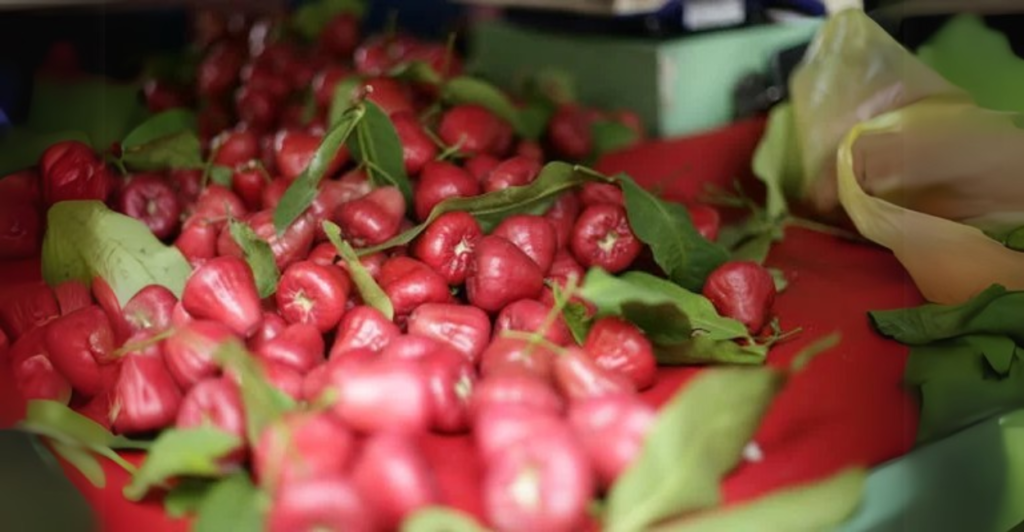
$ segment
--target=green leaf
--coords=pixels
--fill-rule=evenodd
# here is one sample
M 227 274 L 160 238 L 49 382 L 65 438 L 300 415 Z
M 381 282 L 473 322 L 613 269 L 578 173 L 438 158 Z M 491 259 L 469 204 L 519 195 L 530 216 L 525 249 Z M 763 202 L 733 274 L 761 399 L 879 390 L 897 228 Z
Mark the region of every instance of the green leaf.
M 200 141 L 193 131 L 181 131 L 152 141 L 130 149 L 123 148 L 121 160 L 124 165 L 131 170 L 144 171 L 160 171 L 178 168 L 203 168 L 202 151 Z
M 394 311 L 392 303 L 387 295 L 361 263 L 358 256 L 348 243 L 341 238 L 340 229 L 337 225 L 325 220 L 323 227 L 325 233 L 329 240 L 336 248 L 340 257 L 345 261 L 350 277 L 355 285 L 364 303 L 379 311 L 390 320 L 394 318 Z
M 328 22 L 336 15 L 349 12 L 358 18 L 362 18 L 367 7 L 363 0 L 315 0 L 302 3 L 294 12 L 291 19 L 291 26 L 298 33 L 309 40 L 316 40 L 319 36 Z
M 262 532 L 264 528 L 264 516 L 267 505 L 266 497 L 256 488 L 246 472 L 239 472 L 219 482 L 211 488 L 208 494 L 200 503 L 193 527 L 193 532 Z
M 1019 318 L 1024 315 L 1024 292 L 1010 292 L 1000 285 L 993 285 L 979 294 L 971 300 L 959 305 L 927 304 L 919 307 L 884 311 L 874 311 L 869 313 L 871 321 L 877 331 L 883 335 L 908 345 L 923 345 L 935 341 L 973 334 L 992 334 L 1008 336 L 1020 345 L 1024 345 L 1024 320 Z
M 529 102 L 519 112 L 519 119 L 522 131 L 521 134 L 526 139 L 536 141 L 542 138 L 555 111 L 554 107 L 548 104 L 541 102 Z
M 365 107 L 360 105 L 345 111 L 341 118 L 327 133 L 307 167 L 287 189 L 275 210 L 273 219 L 275 227 L 280 236 L 309 206 L 316 197 L 319 183 L 326 173 L 339 150 L 355 130 L 365 113 Z
M 366 79 L 361 76 L 352 75 L 338 82 L 334 90 L 328 114 L 328 124 L 332 127 L 336 125 L 345 118 L 347 113 L 354 108 L 359 107 L 359 100 L 357 96 L 361 91 L 356 90 Z
M 210 167 L 209 173 L 210 180 L 214 183 L 229 188 L 231 188 L 233 184 L 233 170 L 223 166 L 215 165 Z
M 919 387 L 921 396 L 921 412 L 918 430 L 918 442 L 931 441 L 998 413 L 1024 405 L 1024 353 L 1007 338 L 993 337 L 982 338 L 969 336 L 912 347 L 903 378 L 908 385 Z M 1001 376 L 993 367 L 992 362 L 1006 356 L 1009 351 L 1013 353 L 1012 359 Z
M 588 317 L 588 310 L 584 304 L 576 302 L 570 302 L 565 305 L 562 312 L 562 316 L 572 335 L 577 344 L 582 345 L 585 341 L 593 321 Z
M 152 284 L 164 285 L 179 298 L 192 269 L 176 247 L 162 244 L 142 222 L 110 210 L 100 201 L 63 201 L 49 208 L 47 230 L 44 238 L 41 257 L 43 278 L 50 286 L 73 278 L 89 285 L 94 277 L 101 277 L 109 283 L 122 306 L 143 287 Z
M 37 79 L 34 85 L 26 127 L 35 133 L 44 134 L 66 131 L 82 131 L 97 150 L 105 150 L 112 144 L 119 141 L 137 124 L 143 120 L 147 113 L 138 96 L 140 88 L 137 84 L 119 84 L 93 79 L 71 83 Z
M 860 469 L 848 469 L 825 479 L 812 483 L 782 489 L 748 502 L 682 519 L 656 527 L 652 532 L 814 532 L 832 530 L 841 525 L 856 510 L 864 492 L 866 473 Z
M 774 284 L 777 293 L 782 293 L 789 288 L 789 282 L 785 274 L 781 269 L 773 268 L 767 268 L 768 271 L 772 277 Z
M 702 372 L 670 400 L 663 408 L 647 436 L 640 455 L 612 487 L 609 494 L 605 529 L 611 532 L 630 532 L 642 530 L 668 517 L 716 506 L 721 502 L 721 479 L 741 461 L 743 449 L 753 436 L 770 404 L 783 382 L 783 375 L 768 369 L 736 368 L 717 368 Z
M 389 76 L 405 82 L 416 84 L 424 84 L 436 86 L 441 85 L 444 81 L 442 77 L 432 66 L 425 62 L 421 61 L 413 61 L 403 63 L 393 68 L 388 74 Z
M 218 461 L 240 446 L 241 442 L 237 436 L 209 426 L 193 428 L 164 430 L 154 442 L 145 460 L 123 492 L 127 499 L 135 501 L 141 500 L 152 488 L 160 486 L 172 478 L 189 476 L 206 477 L 215 477 L 223 475 L 223 467 Z
M 820 355 L 836 347 L 841 342 L 841 333 L 835 332 L 816 340 L 799 351 L 794 357 L 790 363 L 790 372 L 797 372 L 801 371 L 814 359 Z
M 485 528 L 480 525 L 473 517 L 452 508 L 435 506 L 422 508 L 405 518 L 400 527 L 400 532 L 486 532 Z
M 267 298 L 275 293 L 280 276 L 271 247 L 266 241 L 261 238 L 246 224 L 233 219 L 229 226 L 232 237 L 242 250 L 245 258 L 253 272 L 260 298 Z
M 1021 227 L 1010 232 L 1006 237 L 1004 243 L 1005 246 L 1016 251 L 1024 251 L 1024 227 Z
M 257 442 L 264 428 L 297 407 L 293 400 L 269 384 L 261 368 L 253 357 L 239 341 L 232 341 L 223 345 L 218 351 L 215 357 L 227 371 L 239 379 L 242 402 L 246 418 L 247 442 Z
M 698 336 L 689 340 L 677 343 L 655 344 L 654 348 L 657 361 L 662 365 L 703 365 L 718 364 L 741 365 L 763 365 L 768 349 L 763 346 L 742 346 L 733 341 L 725 340 L 716 340 L 702 336 Z
M 72 140 L 90 144 L 90 140 L 86 134 L 78 131 L 61 131 L 50 133 L 37 133 L 22 127 L 14 127 L 0 135 L 0 176 L 5 176 L 11 173 L 37 165 L 43 153 L 51 146 L 61 141 Z
M 715 269 L 728 260 L 729 256 L 725 249 L 703 238 L 694 227 L 686 209 L 681 205 L 662 200 L 645 190 L 629 177 L 620 174 L 617 178 L 623 191 L 630 225 L 637 238 L 650 246 L 656 262 L 673 282 L 693 291 L 700 291 L 707 276 Z
M 776 106 L 770 111 L 768 123 L 764 135 L 755 152 L 752 164 L 753 173 L 766 185 L 767 193 L 765 210 L 769 219 L 780 219 L 788 213 L 787 195 L 795 196 L 800 194 L 802 179 L 802 162 L 799 149 L 792 104 L 785 102 Z
M 987 26 L 982 16 L 970 14 L 963 14 L 952 18 L 924 44 L 918 48 L 917 55 L 922 61 L 951 82 L 966 90 L 980 106 L 1000 111 L 1024 112 L 1024 103 L 1020 96 L 1024 88 L 1024 61 L 1016 55 L 1006 35 Z
M 393 124 L 388 116 L 381 108 L 371 101 L 367 100 L 362 104 L 366 112 L 356 126 L 355 135 L 348 139 L 347 144 L 354 159 L 365 166 L 368 177 L 374 186 L 393 186 L 399 188 L 406 200 L 407 204 L 411 205 L 413 200 L 411 185 L 405 171 L 403 156 L 403 147 Z
M 562 193 L 590 181 L 602 181 L 608 179 L 588 169 L 560 162 L 551 162 L 544 166 L 536 180 L 525 186 L 513 187 L 468 198 L 459 197 L 446 199 L 434 207 L 427 219 L 420 224 L 403 232 L 380 245 L 359 250 L 359 255 L 363 256 L 407 244 L 413 240 L 441 215 L 452 211 L 463 211 L 474 215 L 485 230 L 490 230 L 506 217 L 515 214 L 543 210 Z
M 710 340 L 751 340 L 744 325 L 736 320 L 720 316 L 707 298 L 680 287 L 669 281 L 644 272 L 632 271 L 616 277 L 598 268 L 592 268 L 585 277 L 579 295 L 595 305 L 600 316 L 611 315 L 635 318 L 635 322 L 655 344 L 670 344 L 698 337 Z
M 50 440 L 50 444 L 54 452 L 74 467 L 95 487 L 101 489 L 105 487 L 105 475 L 102 467 L 94 455 L 84 448 L 57 440 Z
M 453 105 L 464 104 L 474 104 L 484 107 L 500 118 L 507 122 L 514 130 L 522 136 L 526 136 L 527 132 L 520 120 L 519 111 L 503 91 L 491 84 L 480 79 L 467 76 L 460 76 L 449 80 L 443 87 L 441 97 L 446 102 Z
M 173 109 L 152 116 L 129 132 L 121 142 L 121 146 L 123 150 L 137 149 L 160 139 L 184 132 L 193 132 L 197 130 L 195 114 L 191 111 L 183 109 Z
M 593 143 L 593 151 L 595 156 L 600 156 L 615 151 L 635 145 L 639 140 L 637 132 L 625 125 L 619 122 L 611 120 L 597 120 L 591 126 L 591 135 Z
M 59 402 L 46 400 L 32 400 L 27 403 L 25 418 L 19 425 L 20 429 L 49 438 L 53 442 L 58 442 L 68 446 L 83 448 L 109 459 L 130 473 L 134 473 L 135 467 L 126 461 L 115 452 L 113 448 L 148 449 L 149 442 L 131 440 L 122 436 L 115 436 L 102 426 Z
M 171 518 L 182 518 L 196 512 L 204 499 L 218 481 L 202 478 L 183 478 L 170 490 L 164 498 L 164 510 Z

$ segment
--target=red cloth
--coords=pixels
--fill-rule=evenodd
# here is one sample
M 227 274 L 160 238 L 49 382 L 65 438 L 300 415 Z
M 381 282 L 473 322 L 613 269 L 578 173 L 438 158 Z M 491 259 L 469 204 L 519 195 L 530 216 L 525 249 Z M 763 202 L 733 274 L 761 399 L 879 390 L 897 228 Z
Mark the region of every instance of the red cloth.
M 838 348 L 814 360 L 802 373 L 793 378 L 772 407 L 755 440 L 763 452 L 763 461 L 742 465 L 725 483 L 725 498 L 730 502 L 747 499 L 786 485 L 816 479 L 852 464 L 873 466 L 906 453 L 914 442 L 918 412 L 911 396 L 899 386 L 908 350 L 899 344 L 883 340 L 870 329 L 865 313 L 869 310 L 894 308 L 919 304 L 922 298 L 892 254 L 884 250 L 801 229 L 791 229 L 770 256 L 769 264 L 786 272 L 791 279 L 789 289 L 780 296 L 775 307 L 784 329 L 803 328 L 803 334 L 771 351 L 769 364 L 785 366 L 803 346 L 836 330 L 843 334 Z M 764 125 L 758 119 L 695 138 L 657 142 L 606 158 L 599 167 L 606 172 L 626 171 L 644 185 L 668 187 L 665 196 L 685 200 L 702 191 L 706 181 L 728 187 L 734 178 L 749 179 L 749 160 Z M 153 532 L 186 531 L 188 522 L 165 517 L 159 499 L 137 504 L 126 501 L 120 494 L 128 475 L 104 460 L 107 488 L 93 489 L 78 472 L 64 466 L 73 482 L 81 489 L 98 514 L 103 530 L 133 532 L 142 528 Z M 424 448 L 436 470 L 445 502 L 479 515 L 481 507 L 478 490 L 481 469 L 467 437 L 424 436 Z M 0 304 L 10 296 L 16 285 L 38 279 L 38 261 L 0 263 Z M 0 363 L 0 426 L 11 426 L 23 413 L 23 403 L 16 397 L 8 366 Z M 643 396 L 653 404 L 662 404 L 699 369 L 669 368 L 660 371 L 658 384 Z

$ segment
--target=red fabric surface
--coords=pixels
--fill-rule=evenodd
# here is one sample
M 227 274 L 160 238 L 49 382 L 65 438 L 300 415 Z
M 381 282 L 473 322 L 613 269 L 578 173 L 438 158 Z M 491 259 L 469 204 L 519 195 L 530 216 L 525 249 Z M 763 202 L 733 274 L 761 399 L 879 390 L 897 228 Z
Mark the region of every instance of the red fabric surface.
M 791 229 L 770 256 L 769 265 L 782 269 L 791 280 L 788 291 L 780 295 L 775 308 L 785 330 L 802 326 L 804 333 L 771 351 L 769 364 L 785 366 L 803 346 L 835 330 L 842 333 L 842 342 L 835 350 L 814 360 L 804 371 L 795 377 L 777 399 L 755 439 L 763 452 L 763 461 L 742 465 L 725 482 L 725 497 L 730 502 L 747 499 L 782 486 L 815 479 L 852 464 L 872 466 L 906 453 L 914 441 L 917 418 L 917 406 L 899 384 L 908 352 L 903 346 L 883 340 L 870 329 L 865 311 L 915 305 L 922 300 L 909 278 L 888 251 L 801 229 Z M 751 121 L 696 138 L 657 142 L 606 158 L 599 167 L 606 172 L 626 171 L 643 184 L 663 188 L 667 197 L 687 199 L 702 191 L 705 181 L 727 186 L 734 178 L 749 179 L 749 160 L 763 127 L 762 121 Z M 143 529 L 153 532 L 187 530 L 187 521 L 166 518 L 158 499 L 138 504 L 127 502 L 120 493 L 128 477 L 117 467 L 105 462 L 107 488 L 94 489 L 75 470 L 64 467 L 97 512 L 103 530 L 132 532 Z M 481 510 L 478 490 L 481 468 L 468 438 L 426 435 L 423 447 L 436 470 L 445 502 L 479 515 Z M 0 304 L 16 294 L 17 286 L 38 279 L 38 261 L 0 263 Z M 0 364 L 0 426 L 10 426 L 22 416 L 23 410 L 6 364 Z M 643 396 L 653 404 L 661 404 L 699 370 L 688 368 L 663 368 L 657 385 Z

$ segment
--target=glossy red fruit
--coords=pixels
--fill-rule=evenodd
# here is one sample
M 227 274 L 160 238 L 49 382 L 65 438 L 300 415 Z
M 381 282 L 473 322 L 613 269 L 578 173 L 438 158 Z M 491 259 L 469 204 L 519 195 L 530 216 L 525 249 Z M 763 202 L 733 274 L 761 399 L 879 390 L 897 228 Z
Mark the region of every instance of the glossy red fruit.
M 244 51 L 240 46 L 228 41 L 223 41 L 212 46 L 198 67 L 197 76 L 197 84 L 200 95 L 210 97 L 222 96 L 230 90 L 238 81 L 239 72 L 244 62 Z
M 342 204 L 335 212 L 333 219 L 339 226 L 344 237 L 357 247 L 364 247 L 379 244 L 396 235 L 399 231 L 406 207 L 404 197 L 396 187 L 381 187 L 362 197 Z
M 324 530 L 352 532 L 374 532 L 380 530 L 371 508 L 361 493 L 350 482 L 340 475 L 325 475 L 321 477 L 292 482 L 277 490 L 271 504 L 267 518 L 267 532 L 286 532 Z
M 182 298 L 183 306 L 190 314 L 199 319 L 211 319 L 225 324 L 234 332 L 243 337 L 251 336 L 258 328 L 262 320 L 260 300 L 251 269 L 244 260 L 234 257 L 218 257 L 207 262 L 192 273 L 186 283 Z
M 183 206 L 193 204 L 198 198 L 202 190 L 203 170 L 199 169 L 175 169 L 168 172 L 168 177 L 171 185 L 178 195 L 179 201 Z
M 546 280 L 551 282 L 558 286 L 560 289 L 564 289 L 568 286 L 573 285 L 578 287 L 583 281 L 586 271 L 567 250 L 559 250 L 555 255 L 553 262 L 546 275 Z M 548 294 L 549 290 L 544 292 Z
M 35 355 L 21 361 L 11 370 L 16 379 L 16 387 L 25 401 L 36 400 L 47 400 L 54 401 L 67 405 L 70 400 L 72 393 L 72 388 L 64 376 L 54 368 L 50 359 L 43 355 Z
M 396 315 L 407 315 L 419 306 L 428 303 L 444 303 L 451 300 L 451 294 L 445 279 L 424 263 L 408 257 L 394 257 L 385 262 L 382 267 L 379 281 L 380 285 L 391 301 Z
M 255 159 L 236 166 L 232 176 L 232 189 L 243 201 L 247 209 L 254 211 L 259 210 L 262 206 L 263 193 L 270 179 L 266 172 Z
M 567 248 L 571 239 L 576 219 L 581 209 L 581 204 L 579 199 L 575 192 L 569 191 L 561 194 L 549 210 L 544 215 L 555 229 L 557 245 L 559 249 Z
M 406 55 L 406 61 L 420 61 L 425 63 L 432 67 L 434 71 L 441 75 L 442 78 L 447 79 L 460 75 L 463 71 L 462 61 L 456 52 L 447 46 L 441 43 L 433 43 L 421 42 L 411 48 Z
M 416 43 L 411 37 L 403 35 L 389 35 L 385 37 L 378 37 L 367 39 L 354 52 L 353 59 L 357 69 L 360 73 L 370 75 L 378 75 L 386 72 L 403 61 Z
M 337 85 L 352 74 L 349 69 L 340 65 L 332 64 L 327 66 L 315 75 L 312 81 L 312 86 L 314 97 L 319 107 L 325 109 L 329 109 L 332 104 Z
M 280 177 L 273 179 L 265 186 L 261 196 L 261 204 L 263 209 L 275 209 L 293 181 Z
M 217 242 L 221 224 L 207 221 L 199 218 L 190 218 L 184 225 L 174 244 L 186 259 L 194 267 L 217 255 Z
M 93 297 L 99 306 L 103 309 L 109 320 L 113 331 L 115 335 L 115 341 L 119 345 L 125 341 L 131 334 L 130 326 L 124 317 L 122 309 L 116 294 L 107 282 L 102 277 L 93 277 L 91 289 Z
M 143 91 L 148 111 L 154 114 L 176 108 L 188 107 L 190 103 L 190 99 L 184 90 L 170 83 L 154 79 L 148 79 L 143 84 Z
M 288 323 L 278 314 L 274 311 L 265 311 L 263 315 L 263 322 L 257 330 L 247 341 L 248 348 L 253 351 L 258 350 L 261 346 L 281 333 L 288 327 Z
M 608 204 L 600 204 L 588 207 L 581 213 L 575 224 L 571 246 L 574 255 L 583 267 L 600 267 L 611 273 L 616 273 L 624 270 L 630 266 L 640 253 L 642 245 L 631 230 L 625 210 L 620 206 Z
M 545 217 L 533 215 L 513 215 L 503 220 L 490 234 L 504 238 L 512 243 L 535 262 L 542 272 L 547 272 L 552 264 L 557 247 L 557 237 L 554 229 Z
M 425 457 L 414 440 L 407 435 L 392 433 L 382 433 L 369 437 L 352 471 L 352 480 L 355 486 L 380 517 L 379 524 L 388 529 L 397 529 L 404 518 L 419 509 L 439 502 L 439 493 L 433 474 Z
M 476 383 L 470 402 L 470 411 L 474 424 L 478 424 L 492 412 L 498 409 L 513 408 L 559 416 L 564 408 L 564 401 L 550 384 L 545 380 L 527 373 L 518 372 L 516 373 L 504 373 L 486 377 Z
M 179 299 L 172 310 L 171 319 L 171 325 L 174 327 L 182 327 L 196 320 L 184 309 L 184 308 Z
M 449 285 L 459 285 L 464 282 L 468 274 L 476 245 L 484 235 L 474 216 L 462 211 L 454 211 L 442 215 L 432 222 L 413 243 L 411 249 L 411 255 L 426 264 L 443 277 Z
M 699 204 L 694 204 L 687 207 L 692 223 L 699 233 L 706 239 L 713 242 L 717 240 L 721 225 L 721 220 L 718 210 L 710 206 Z
M 368 78 L 355 87 L 353 97 L 358 98 L 364 98 L 379 106 L 383 112 L 389 115 L 399 113 L 410 113 L 415 112 L 408 89 L 397 81 L 388 77 Z
M 543 273 L 534 261 L 508 240 L 497 236 L 488 236 L 481 239 L 476 248 L 474 257 L 466 283 L 467 296 L 470 303 L 488 312 L 496 312 L 513 301 L 537 297 L 543 288 Z
M 35 205 L 42 205 L 41 176 L 33 169 L 27 169 L 3 176 L 0 180 L 0 197 L 7 199 L 13 199 L 20 203 Z
M 0 352 L 5 351 L 10 346 L 10 342 L 6 334 L 0 328 Z
M 42 282 L 25 285 L 9 293 L 7 298 L 0 306 L 0 324 L 11 340 L 16 340 L 29 330 L 60 315 L 60 310 L 52 289 Z
M 431 428 L 442 433 L 461 433 L 468 429 L 470 421 L 470 402 L 477 379 L 473 364 L 458 353 L 449 348 L 436 350 L 427 354 L 418 360 L 422 377 L 426 380 L 431 396 Z
M 365 433 L 374 433 L 384 431 L 404 432 L 408 433 L 424 431 L 429 428 L 432 414 L 430 391 L 415 361 L 399 360 L 378 360 L 363 364 L 334 366 L 329 376 L 329 388 L 335 394 L 330 410 L 337 418 L 356 430 Z
M 553 361 L 557 355 L 547 348 L 540 344 L 532 344 L 526 340 L 501 336 L 497 336 L 483 353 L 481 357 L 480 369 L 482 377 L 489 378 L 498 374 L 523 373 L 548 381 L 552 378 Z
M 244 217 L 248 212 L 242 200 L 228 188 L 215 184 L 210 184 L 203 190 L 198 199 L 193 212 L 193 218 L 204 219 L 221 225 L 230 218 L 239 219 Z
M 259 137 L 254 131 L 242 129 L 237 129 L 229 131 L 225 131 L 212 140 L 213 164 L 233 168 L 259 158 L 260 154 Z
M 286 364 L 264 360 L 260 360 L 259 364 L 264 377 L 269 385 L 298 402 L 302 399 L 303 391 L 304 378 L 303 374 L 291 366 Z
M 624 206 L 624 198 L 622 190 L 617 185 L 609 183 L 603 183 L 589 182 L 582 186 L 579 194 L 579 198 L 584 207 L 602 204 L 611 204 Z
M 127 352 L 122 359 L 120 373 L 112 391 L 112 400 L 110 415 L 114 429 L 119 433 L 133 434 L 147 432 L 164 428 L 173 424 L 177 417 L 182 397 L 180 389 L 166 367 L 164 362 L 160 343 L 151 343 L 147 346 Z M 131 344 L 153 341 L 147 332 L 127 340 Z
M 516 145 L 515 155 L 534 160 L 542 164 L 545 160 L 543 148 L 535 141 L 523 139 Z
M 330 219 L 341 205 L 364 196 L 369 193 L 371 189 L 367 181 L 365 185 L 341 180 L 327 180 L 320 183 L 319 190 L 308 211 L 314 221 L 316 229 L 315 234 L 315 241 L 327 241 L 326 236 L 322 228 L 322 222 Z
M 574 161 L 582 160 L 590 154 L 593 148 L 591 129 L 593 122 L 593 114 L 575 104 L 567 104 L 561 106 L 550 119 L 547 131 L 547 137 L 553 151 L 558 157 Z
M 387 255 L 383 252 L 379 252 L 360 257 L 359 262 L 371 277 L 375 280 L 379 279 L 381 270 L 383 265 L 388 259 Z M 344 261 L 338 261 L 337 266 L 347 273 L 351 275 L 347 265 Z
M 377 310 L 368 306 L 356 306 L 345 314 L 338 327 L 336 336 L 329 355 L 332 359 L 347 351 L 366 348 L 372 351 L 380 351 L 394 338 L 398 337 L 401 333 L 398 327 Z
M 254 213 L 243 220 L 252 229 L 254 233 L 268 244 L 274 256 L 275 263 L 279 269 L 285 269 L 290 265 L 306 256 L 312 246 L 315 232 L 312 218 L 308 215 L 302 215 L 290 224 L 282 234 L 278 234 L 273 221 L 273 211 L 269 209 Z M 225 225 L 218 237 L 217 246 L 219 255 L 243 258 L 244 254 L 242 249 L 235 240 L 230 230 L 230 226 Z
M 473 306 L 441 303 L 427 303 L 416 308 L 408 318 L 407 327 L 409 333 L 438 340 L 446 343 L 457 350 L 469 361 L 475 364 L 479 361 L 482 353 L 489 343 L 491 326 L 488 316 L 481 310 Z
M 520 156 L 515 156 L 503 161 L 489 172 L 482 182 L 482 192 L 487 193 L 502 190 L 512 187 L 518 187 L 527 185 L 536 179 L 541 169 L 541 164 L 533 159 Z
M 548 430 L 523 440 L 496 455 L 490 463 L 484 478 L 482 490 L 488 521 L 500 532 L 531 530 L 556 532 L 576 530 L 586 517 L 586 510 L 594 491 L 594 481 L 586 455 L 571 433 L 564 430 Z
M 60 201 L 73 200 L 93 200 L 106 201 L 113 189 L 113 181 L 105 166 L 88 145 L 77 141 L 62 141 L 51 146 L 43 153 L 40 163 L 42 178 L 42 194 L 45 205 L 49 206 Z
M 454 106 L 442 116 L 438 131 L 440 137 L 447 146 L 457 146 L 460 152 L 471 156 L 481 153 L 487 153 L 497 156 L 504 155 L 501 151 L 509 126 L 484 107 L 472 104 Z
M 290 323 L 302 323 L 311 325 L 321 332 L 327 332 L 337 325 L 344 313 L 351 285 L 347 275 L 340 268 L 316 264 L 310 261 L 300 261 L 289 266 L 282 276 L 275 295 L 280 315 Z
M 481 190 L 478 181 L 464 170 L 450 163 L 441 161 L 429 161 L 423 168 L 416 186 L 414 200 L 416 215 L 420 221 L 426 220 L 433 208 L 443 200 L 455 197 L 472 197 L 480 194 Z
M 265 361 L 288 366 L 301 374 L 305 374 L 325 361 L 325 347 L 323 338 L 318 330 L 313 325 L 298 323 L 289 326 L 279 334 L 263 343 L 255 352 L 256 356 Z
M 8 360 L 15 385 L 25 400 L 38 399 L 46 399 L 58 401 L 65 404 L 69 401 L 72 391 L 70 384 L 53 366 L 46 344 L 46 326 L 34 328 L 28 331 L 12 344 L 9 351 L 4 351 Z
M 283 131 L 276 136 L 274 140 L 276 167 L 281 176 L 289 180 L 294 180 L 307 168 L 322 141 L 322 136 L 298 131 Z M 324 178 L 332 177 L 348 160 L 349 156 L 348 150 L 343 146 L 338 151 L 330 164 Z
M 231 330 L 224 325 L 215 321 L 197 320 L 181 327 L 163 342 L 164 360 L 168 370 L 181 389 L 187 390 L 197 383 L 214 376 L 219 373 L 219 366 L 214 359 L 215 352 L 226 342 L 235 337 Z
M 144 287 L 126 303 L 123 309 L 123 314 L 132 334 L 145 331 L 160 332 L 171 326 L 173 309 L 178 302 L 177 297 L 166 287 L 154 284 Z
M 583 346 L 584 351 L 598 365 L 607 370 L 627 376 L 638 390 L 644 390 L 655 383 L 657 365 L 652 345 L 640 329 L 621 318 L 611 316 L 597 320 L 591 328 Z
M 552 366 L 553 374 L 556 385 L 560 392 L 572 402 L 591 398 L 634 393 L 636 389 L 631 380 L 625 375 L 602 368 L 580 348 L 570 348 L 555 357 Z
M 279 121 L 281 104 L 278 97 L 269 89 L 248 84 L 244 84 L 235 92 L 235 110 L 239 120 L 246 128 L 254 131 L 265 132 L 271 131 Z
M 702 294 L 709 299 L 721 315 L 734 319 L 743 323 L 751 334 L 756 334 L 762 330 L 769 321 L 776 294 L 775 282 L 768 270 L 753 261 L 732 261 L 724 264 L 715 270 L 708 276 Z
M 76 280 L 68 280 L 60 283 L 52 289 L 58 304 L 61 315 L 66 315 L 74 311 L 88 306 L 93 303 L 91 293 L 88 287 L 80 281 Z
M 49 356 L 55 367 L 68 381 L 76 391 L 88 397 L 99 393 L 102 388 L 100 365 L 114 362 L 115 337 L 105 313 L 99 306 L 92 305 L 61 317 L 47 325 L 46 345 Z
M 563 346 L 573 344 L 573 338 L 563 318 L 559 315 L 544 331 L 540 330 L 545 324 L 552 307 L 536 300 L 524 299 L 512 303 L 503 308 L 496 318 L 494 325 L 494 336 L 500 336 L 503 331 L 519 331 L 532 333 L 536 332 L 552 343 Z
M 627 395 L 617 395 L 574 402 L 569 410 L 568 419 L 570 425 L 588 455 L 602 487 L 609 488 L 627 468 L 631 465 L 642 449 L 645 437 L 656 419 L 656 410 L 638 398 Z
M 246 426 L 245 415 L 239 390 L 237 384 L 228 378 L 211 378 L 197 383 L 184 395 L 178 413 L 175 424 L 177 428 L 186 429 L 207 426 L 215 428 L 235 436 L 239 439 L 239 446 L 221 462 L 237 466 L 245 455 Z
M 471 174 L 479 183 L 483 183 L 492 170 L 500 164 L 501 160 L 489 154 L 478 154 L 471 157 L 465 161 L 464 166 L 465 170 Z
M 425 164 L 434 159 L 437 154 L 437 147 L 421 126 L 415 114 L 410 112 L 399 112 L 391 115 L 391 119 L 402 145 L 404 163 L 407 174 L 414 176 L 419 174 Z
M 314 412 L 291 412 L 266 428 L 253 448 L 253 466 L 254 472 L 261 485 L 274 492 L 294 483 L 320 478 L 330 478 L 344 474 L 347 470 L 355 453 L 356 445 L 354 434 L 345 426 L 326 413 Z
M 380 353 L 379 358 L 383 360 L 419 360 L 436 351 L 442 350 L 451 352 L 452 348 L 447 344 L 436 339 L 414 334 L 404 334 L 391 340 L 388 344 Z
M 36 256 L 39 252 L 43 234 L 41 213 L 39 207 L 17 198 L 5 198 L 0 201 L 0 259 L 22 259 Z

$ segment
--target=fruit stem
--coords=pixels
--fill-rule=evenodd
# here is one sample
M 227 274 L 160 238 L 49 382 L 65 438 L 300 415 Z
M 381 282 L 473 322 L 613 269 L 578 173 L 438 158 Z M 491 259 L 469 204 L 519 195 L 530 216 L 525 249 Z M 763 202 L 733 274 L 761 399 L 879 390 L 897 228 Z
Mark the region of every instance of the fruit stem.
M 539 345 L 551 351 L 560 356 L 565 354 L 567 349 L 550 341 L 537 332 L 530 332 L 511 330 L 506 330 L 501 332 L 502 337 L 521 340 L 528 342 L 526 349 L 524 349 L 524 355 L 531 355 L 532 348 Z
M 139 342 L 127 343 L 123 344 L 120 348 L 116 349 L 112 354 L 115 358 L 120 358 L 130 352 L 135 351 L 142 350 L 150 346 L 160 342 L 170 337 L 174 332 L 174 328 L 169 328 Z

